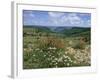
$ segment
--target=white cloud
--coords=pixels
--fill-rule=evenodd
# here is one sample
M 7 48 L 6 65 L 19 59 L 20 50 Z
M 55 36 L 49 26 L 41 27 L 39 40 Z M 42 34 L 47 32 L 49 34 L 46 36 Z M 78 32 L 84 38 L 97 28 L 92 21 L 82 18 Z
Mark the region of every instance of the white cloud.
M 88 20 L 87 22 L 88 26 L 91 26 L 91 20 Z
M 48 14 L 50 18 L 49 18 L 51 23 L 55 25 L 61 25 L 62 24 L 61 19 L 62 15 L 63 17 L 65 13 L 57 12 L 48 12 Z
M 89 16 L 90 14 L 89 13 L 85 14 L 86 13 L 82 13 L 78 15 L 83 16 Z
M 68 22 L 69 21 L 68 16 L 64 16 L 61 18 L 61 22 Z
M 35 17 L 35 16 L 32 11 L 25 11 L 24 13 L 24 17 L 33 17 L 31 18 Z
M 81 24 L 81 20 L 82 21 L 80 17 L 78 17 L 76 13 L 71 13 L 73 14 L 69 14 L 67 18 L 69 19 L 71 24 L 76 24 L 74 25 Z
M 57 25 L 61 25 L 61 21 L 60 18 L 50 18 L 50 22 L 53 24 Z
M 66 13 L 56 12 L 48 12 L 49 16 L 52 17 L 57 18 L 62 16 Z
M 80 17 L 76 14 L 78 13 L 66 13 L 52 12 L 48 12 L 48 13 L 50 17 L 50 22 L 51 20 L 52 24 L 59 25 L 66 25 L 79 26 L 84 24 L 84 20 Z M 89 21 L 88 20 L 88 22 L 89 22 Z
M 31 17 L 35 17 L 35 15 L 31 13 L 28 15 Z
M 75 13 L 69 13 L 68 16 L 71 17 L 76 17 L 78 15 Z

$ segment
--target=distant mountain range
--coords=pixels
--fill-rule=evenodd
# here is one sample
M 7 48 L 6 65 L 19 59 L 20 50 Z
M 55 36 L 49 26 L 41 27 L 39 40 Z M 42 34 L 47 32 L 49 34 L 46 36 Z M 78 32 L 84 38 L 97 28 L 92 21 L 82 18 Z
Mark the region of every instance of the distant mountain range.
M 45 26 L 33 25 L 35 26 L 31 25 L 33 26 L 27 25 L 22 26 L 28 28 L 33 28 L 44 29 L 49 30 L 53 32 L 65 32 L 66 30 L 77 29 L 90 29 L 90 27 L 83 27 L 71 26 Z
M 77 27 L 72 26 L 74 27 L 70 26 L 61 26 L 57 27 L 53 26 L 38 26 L 34 25 L 36 26 L 31 26 L 27 25 L 26 27 L 26 25 L 22 27 L 26 28 L 30 28 L 37 29 L 39 33 L 40 32 L 41 32 L 45 33 L 43 32 L 48 33 L 53 33 L 60 34 L 64 36 L 65 36 L 69 37 L 67 36 L 72 37 L 84 36 L 90 38 L 91 34 L 91 28 L 89 27 L 79 27 L 75 26 Z

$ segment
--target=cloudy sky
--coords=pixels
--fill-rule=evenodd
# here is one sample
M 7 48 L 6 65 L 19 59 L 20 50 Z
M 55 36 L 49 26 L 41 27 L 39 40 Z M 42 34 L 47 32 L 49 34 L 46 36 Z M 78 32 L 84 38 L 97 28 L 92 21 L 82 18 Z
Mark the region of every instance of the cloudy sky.
M 46 11 L 41 11 L 27 10 L 23 10 L 23 24 L 26 25 L 35 25 L 50 26 L 73 26 L 86 27 L 90 27 L 91 25 L 91 14 L 89 13 L 84 13 L 70 12 L 60 12 Z

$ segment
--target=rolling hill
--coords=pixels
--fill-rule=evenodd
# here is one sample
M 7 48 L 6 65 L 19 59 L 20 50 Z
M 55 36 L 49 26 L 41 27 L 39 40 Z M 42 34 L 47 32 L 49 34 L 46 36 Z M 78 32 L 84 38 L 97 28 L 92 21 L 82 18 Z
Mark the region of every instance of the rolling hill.
M 91 28 L 89 27 L 83 28 L 85 27 L 77 27 L 63 26 L 56 27 L 52 26 L 36 26 L 38 25 L 31 26 L 27 25 L 22 27 L 27 28 L 29 28 L 36 29 L 38 33 L 39 32 L 52 33 L 57 33 L 62 34 L 69 37 L 72 36 L 90 36 L 90 32 Z

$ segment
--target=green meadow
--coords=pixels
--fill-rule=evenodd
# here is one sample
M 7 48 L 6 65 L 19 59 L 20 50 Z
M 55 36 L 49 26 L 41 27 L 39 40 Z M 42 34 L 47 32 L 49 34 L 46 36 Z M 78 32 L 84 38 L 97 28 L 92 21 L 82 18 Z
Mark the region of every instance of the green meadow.
M 91 51 L 90 53 L 91 47 L 91 32 L 90 28 L 76 27 L 68 28 L 70 27 L 55 27 L 57 28 L 51 27 L 51 28 L 43 26 L 23 26 L 23 69 L 30 69 L 47 68 L 54 68 L 69 67 L 73 67 L 90 66 L 91 64 Z

